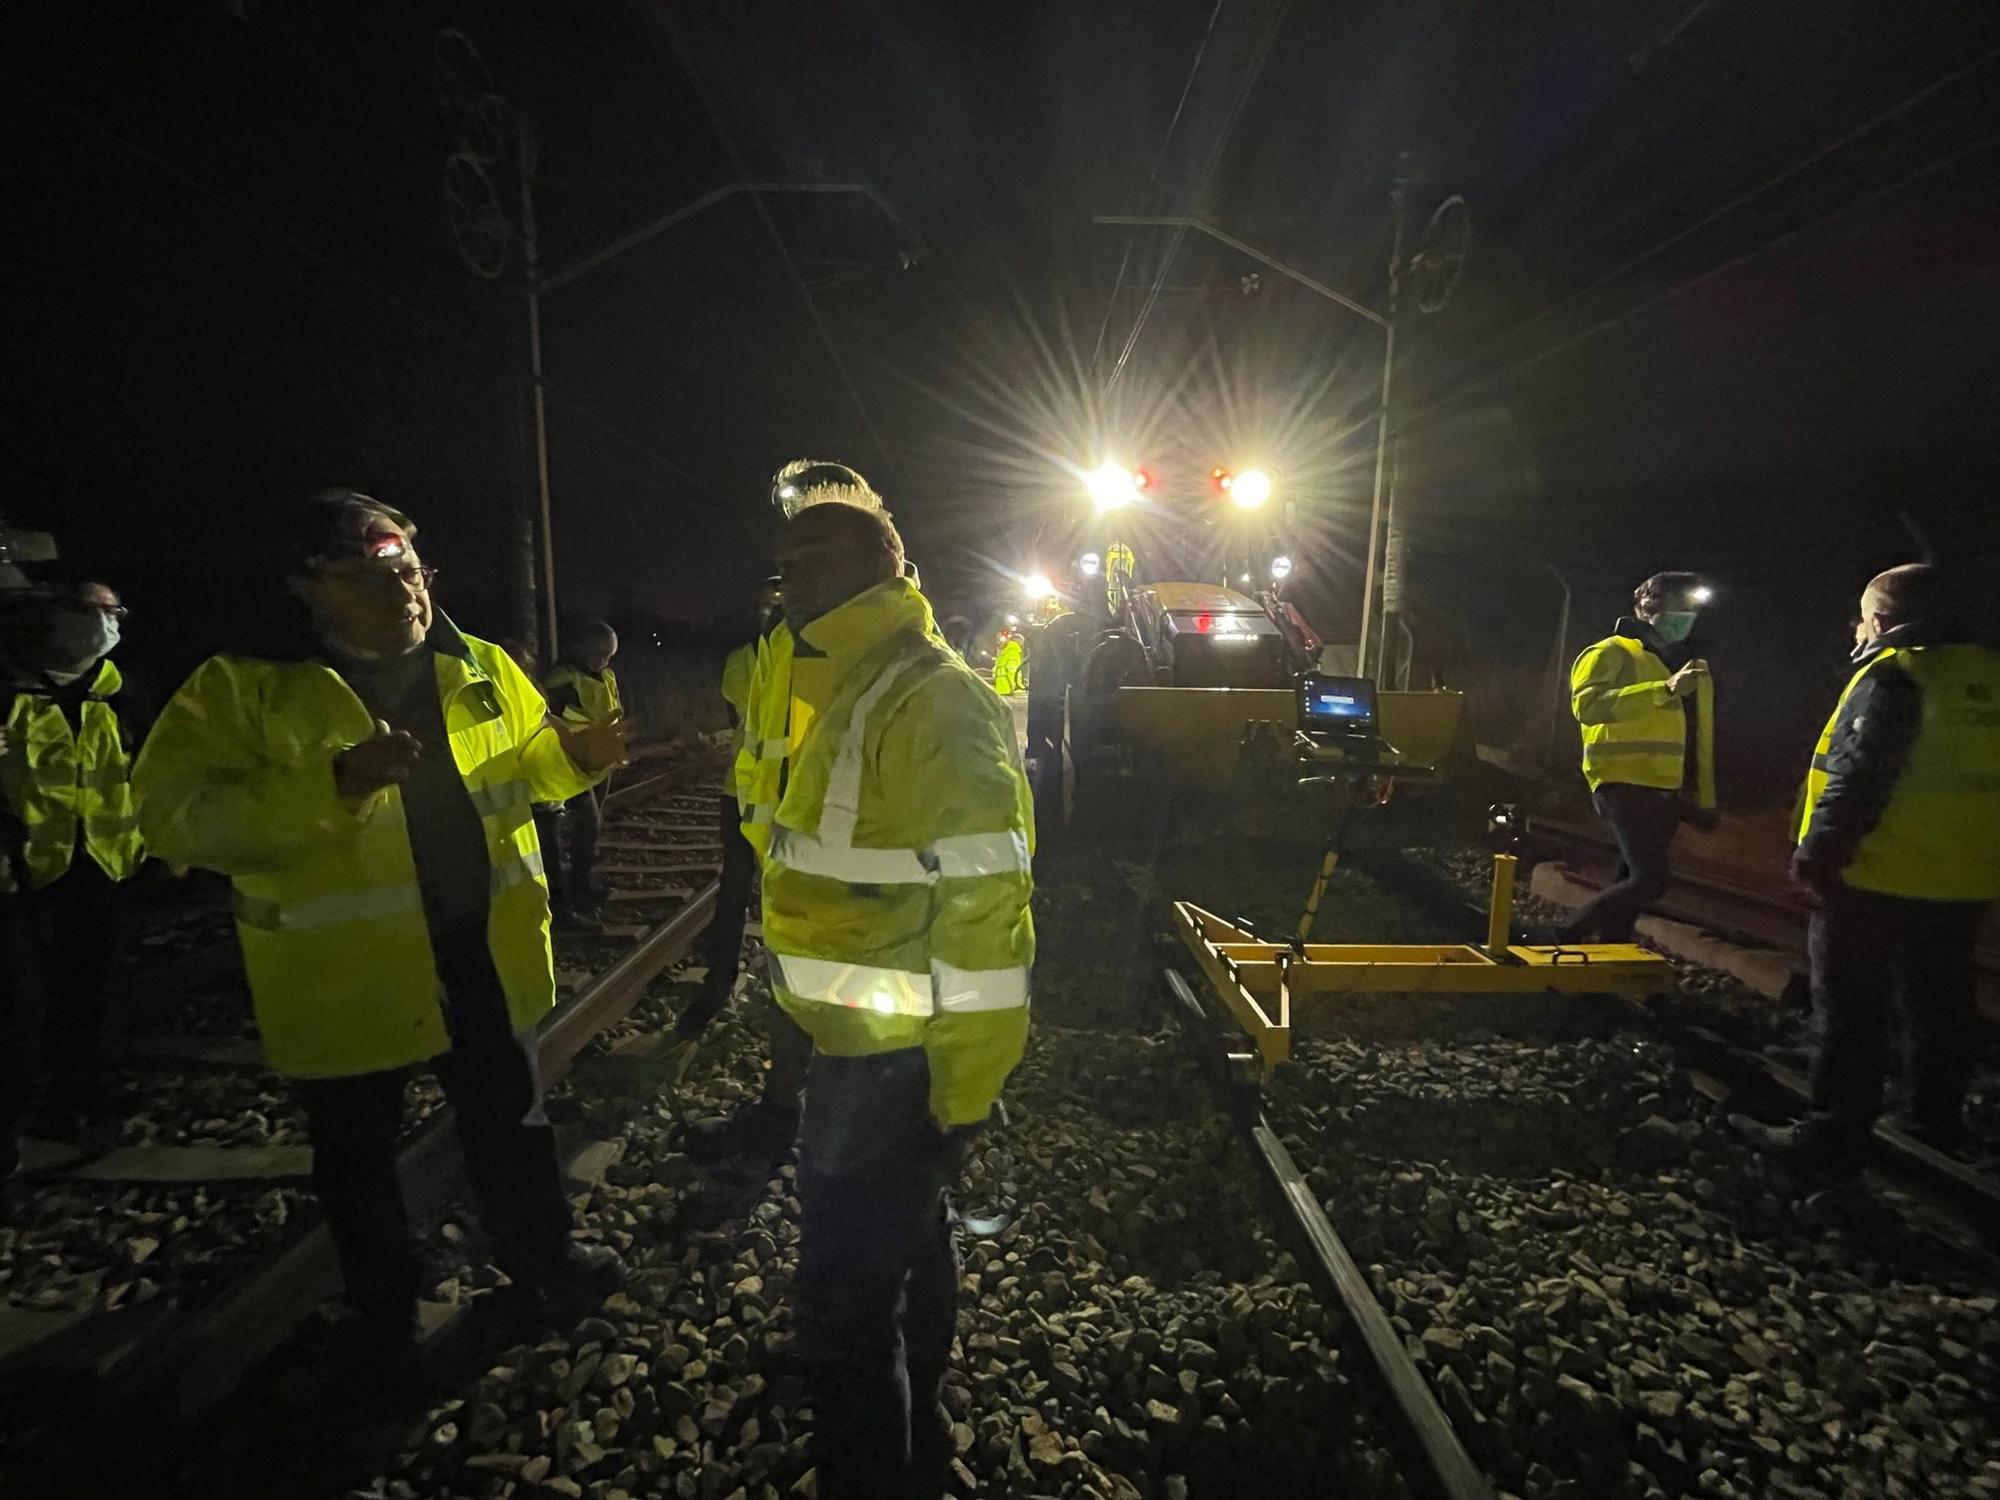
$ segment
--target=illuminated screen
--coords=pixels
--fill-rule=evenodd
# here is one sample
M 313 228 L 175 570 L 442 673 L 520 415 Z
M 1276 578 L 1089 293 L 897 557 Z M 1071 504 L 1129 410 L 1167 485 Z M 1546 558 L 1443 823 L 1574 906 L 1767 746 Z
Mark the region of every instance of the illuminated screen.
M 1375 713 L 1373 685 L 1364 679 L 1320 677 L 1309 675 L 1301 681 L 1299 688 L 1302 716 L 1310 723 L 1342 727 L 1355 727 L 1372 723 Z

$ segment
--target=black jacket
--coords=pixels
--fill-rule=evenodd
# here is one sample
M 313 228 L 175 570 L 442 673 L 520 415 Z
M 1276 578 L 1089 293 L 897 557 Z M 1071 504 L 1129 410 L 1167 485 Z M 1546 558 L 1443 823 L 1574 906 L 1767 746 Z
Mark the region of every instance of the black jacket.
M 1862 840 L 1881 822 L 1915 742 L 1922 720 L 1922 691 L 1917 681 L 1892 660 L 1868 672 L 1841 704 L 1825 757 L 1828 780 L 1814 806 L 1796 858 L 1801 863 L 1829 870 L 1842 869 L 1853 860 Z M 1856 657 L 1857 670 L 1892 648 L 1948 644 L 1945 634 L 1915 623 L 1890 629 Z

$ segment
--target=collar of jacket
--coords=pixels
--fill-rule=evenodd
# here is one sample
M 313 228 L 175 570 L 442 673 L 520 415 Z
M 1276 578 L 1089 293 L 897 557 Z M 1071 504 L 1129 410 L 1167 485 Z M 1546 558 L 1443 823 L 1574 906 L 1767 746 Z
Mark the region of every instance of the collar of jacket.
M 100 659 L 95 669 L 66 684 L 58 684 L 43 676 L 36 682 L 23 683 L 13 689 L 13 693 L 45 698 L 58 702 L 79 702 L 85 700 L 108 701 L 123 689 L 123 675 L 109 657 Z
M 1647 650 L 1656 655 L 1662 655 L 1665 644 L 1647 623 L 1631 616 L 1620 616 L 1617 621 L 1613 633 L 1618 636 L 1636 640 Z
M 1888 650 L 1944 644 L 1938 632 L 1921 622 L 1911 622 L 1886 631 L 1864 646 L 1856 648 L 1851 657 L 1853 664 L 1858 667 L 1867 665 Z
M 932 606 L 907 578 L 897 578 L 868 589 L 796 631 L 795 654 L 800 658 L 818 657 L 847 662 L 866 656 L 890 640 L 903 635 L 925 636 L 933 630 Z
M 253 659 L 281 663 L 305 663 L 331 664 L 333 656 L 323 641 L 307 629 L 282 629 L 258 648 L 231 653 Z M 470 649 L 460 631 L 442 610 L 434 612 L 433 623 L 424 643 L 439 654 L 459 660 L 475 675 L 484 675 L 472 660 Z

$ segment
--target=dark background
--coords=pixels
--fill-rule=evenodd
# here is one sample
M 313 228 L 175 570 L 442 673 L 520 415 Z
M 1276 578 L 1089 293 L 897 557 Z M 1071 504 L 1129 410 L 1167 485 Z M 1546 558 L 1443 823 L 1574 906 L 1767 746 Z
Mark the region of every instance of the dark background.
M 1721 601 L 1709 625 L 1725 706 L 1725 790 L 1781 796 L 1839 679 L 1850 602 L 1871 571 L 1915 555 L 1902 511 L 1952 556 L 1992 549 L 2000 320 L 2000 19 L 1989 4 L 1659 3 L 1252 0 L 962 5 L 169 0 L 157 5 L 21 3 L 5 20 L 7 276 L 13 362 L 8 519 L 49 528 L 128 591 L 130 657 L 168 685 L 201 654 L 256 627 L 258 517 L 274 500 L 327 481 L 362 485 L 418 515 L 446 604 L 472 629 L 506 634 L 507 532 L 527 485 L 519 254 L 502 280 L 474 278 L 455 251 L 439 188 L 452 136 L 433 75 L 435 31 L 463 26 L 507 99 L 535 123 L 543 265 L 553 270 L 722 183 L 750 178 L 873 182 L 902 222 L 854 199 L 733 199 L 544 299 L 559 586 L 565 605 L 682 622 L 738 615 L 768 557 L 767 475 L 791 456 L 839 457 L 868 473 L 896 510 L 942 613 L 1004 598 L 1039 532 L 1078 514 L 1077 470 L 1113 453 L 1162 475 L 1166 511 L 1199 511 L 1210 465 L 1267 465 L 1302 516 L 1300 600 L 1331 638 L 1353 635 L 1380 335 L 1329 303 L 1206 242 L 1092 226 L 1092 213 L 1198 213 L 1371 304 L 1384 298 L 1388 177 L 1399 150 L 1416 154 L 1415 228 L 1448 192 L 1471 202 L 1475 252 L 1458 299 L 1414 330 L 1404 484 L 1424 657 L 1456 685 L 1483 685 L 1490 738 L 1518 733 L 1555 640 L 1559 569 L 1576 590 L 1569 652 L 1604 629 L 1638 577 L 1670 565 L 1711 572 Z

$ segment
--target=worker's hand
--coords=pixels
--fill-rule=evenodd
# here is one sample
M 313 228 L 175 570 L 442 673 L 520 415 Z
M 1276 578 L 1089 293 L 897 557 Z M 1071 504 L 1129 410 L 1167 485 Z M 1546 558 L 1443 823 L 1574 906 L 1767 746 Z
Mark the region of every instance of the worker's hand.
M 1843 887 L 1842 865 L 1825 856 L 1813 854 L 1801 847 L 1792 857 L 1789 872 L 1792 882 L 1809 896 L 1811 904 L 1817 906 Z
M 1708 676 L 1709 668 L 1705 659 L 1694 659 L 1672 674 L 1665 685 L 1670 697 L 1685 698 L 1694 693 L 1700 680 Z
M 629 761 L 628 728 L 622 712 L 615 712 L 606 718 L 579 725 L 572 725 L 560 719 L 552 720 L 568 757 L 578 770 L 592 777 L 601 776 Z
M 377 719 L 372 738 L 338 754 L 332 763 L 337 794 L 346 802 L 357 805 L 383 788 L 405 782 L 413 772 L 421 753 L 421 743 L 411 734 L 393 729 L 384 721 Z

